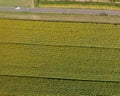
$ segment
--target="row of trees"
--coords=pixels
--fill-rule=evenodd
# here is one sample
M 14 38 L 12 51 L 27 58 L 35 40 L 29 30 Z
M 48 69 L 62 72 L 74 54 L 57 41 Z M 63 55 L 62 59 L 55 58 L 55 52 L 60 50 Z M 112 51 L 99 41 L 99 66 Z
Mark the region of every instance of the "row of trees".
M 120 2 L 120 0 L 108 0 L 111 2 Z

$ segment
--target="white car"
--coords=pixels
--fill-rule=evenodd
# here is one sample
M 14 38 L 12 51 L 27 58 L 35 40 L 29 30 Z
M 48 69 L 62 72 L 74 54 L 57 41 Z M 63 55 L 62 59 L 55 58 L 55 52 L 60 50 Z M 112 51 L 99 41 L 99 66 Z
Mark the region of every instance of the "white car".
M 22 9 L 18 6 L 14 9 L 18 10 Z

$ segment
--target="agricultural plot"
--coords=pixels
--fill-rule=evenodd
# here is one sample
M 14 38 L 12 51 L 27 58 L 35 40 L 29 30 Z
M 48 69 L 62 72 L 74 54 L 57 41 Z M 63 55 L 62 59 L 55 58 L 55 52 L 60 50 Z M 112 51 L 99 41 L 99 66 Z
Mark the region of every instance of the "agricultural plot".
M 106 81 L 119 81 L 120 79 L 119 73 L 120 71 L 120 54 L 119 50 L 113 49 L 96 48 L 78 47 L 61 46 L 57 46 L 51 45 L 51 46 L 28 44 L 29 45 L 23 44 L 9 44 L 3 43 L 5 44 L 0 44 L 1 48 L 0 49 L 0 63 L 1 61 L 0 68 L 0 74 L 3 75 L 8 75 L 23 76 L 27 76 L 51 78 L 63 78 L 68 79 L 87 80 Z
M 116 95 L 120 94 L 120 82 L 120 78 L 119 74 L 120 70 L 120 50 L 119 52 L 120 44 L 120 38 L 119 40 L 120 32 L 120 25 L 87 23 L 57 22 L 32 21 L 2 19 L 1 19 L 0 20 L 0 73 L 1 87 L 0 91 L 4 94 L 27 94 L 32 94 L 37 93 L 35 94 L 43 93 L 43 96 L 49 94 L 50 96 L 57 95 L 61 95 L 65 96 L 69 95 L 73 96 L 74 95 L 79 96 L 80 94 L 85 95 Z M 5 83 L 8 79 L 9 83 Z M 14 75 L 12 76 L 8 77 L 8 75 Z M 82 80 L 89 80 L 87 81 L 80 81 Z M 13 76 L 18 76 L 17 78 Z M 44 93 L 47 91 L 49 93 Z M 7 87 L 9 84 L 9 88 Z M 17 82 L 19 83 L 12 83 Z M 16 86 L 21 85 L 18 87 Z M 22 89 L 25 88 L 26 90 Z M 54 79 L 49 78 L 55 78 Z M 21 76 L 23 77 L 18 77 Z
M 49 79 L 25 77 L 18 77 L 0 76 L 0 82 L 3 82 L 1 83 L 0 84 L 1 88 L 0 89 L 0 95 L 3 96 L 100 96 L 98 95 L 107 96 L 120 96 L 117 94 L 120 94 L 120 85 L 119 83 L 105 82 L 98 82 L 80 81 L 63 80 Z M 4 83 L 4 87 L 3 85 Z
M 0 19 L 0 25 L 1 23 L 0 30 L 1 31 L 0 40 L 2 42 L 20 43 L 24 43 L 38 44 L 49 45 L 59 45 L 82 46 L 86 46 L 91 47 L 89 46 L 98 47 L 117 48 L 120 48 L 120 29 L 120 25 L 108 24 L 104 24 L 86 23 L 82 23 L 58 22 L 53 22 L 35 21 L 30 21 L 18 20 Z
M 111 10 L 120 10 L 120 4 L 118 3 L 109 3 L 99 2 L 101 3 L 95 2 L 83 2 L 69 1 L 43 1 L 45 0 L 37 2 L 40 3 L 36 5 L 39 7 L 46 7 L 50 8 L 48 7 L 61 8 L 81 8 L 96 9 L 105 9 L 108 10 L 106 9 Z
M 34 5 L 34 0 L 0 0 L 0 6 L 13 6 L 13 7 L 17 6 L 26 7 L 33 7 Z

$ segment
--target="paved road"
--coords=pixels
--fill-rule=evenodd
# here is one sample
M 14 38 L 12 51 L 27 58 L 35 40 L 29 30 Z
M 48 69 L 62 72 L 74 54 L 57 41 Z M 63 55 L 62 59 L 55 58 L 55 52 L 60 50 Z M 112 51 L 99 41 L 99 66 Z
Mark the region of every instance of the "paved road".
M 102 15 L 116 15 L 120 16 L 120 11 L 112 10 L 98 10 L 84 9 L 70 9 L 56 8 L 27 8 L 23 7 L 19 10 L 15 9 L 15 7 L 0 7 L 0 11 L 4 11 L 15 12 L 25 12 L 40 13 L 54 13 L 67 14 L 65 13 L 70 14 L 87 14 Z

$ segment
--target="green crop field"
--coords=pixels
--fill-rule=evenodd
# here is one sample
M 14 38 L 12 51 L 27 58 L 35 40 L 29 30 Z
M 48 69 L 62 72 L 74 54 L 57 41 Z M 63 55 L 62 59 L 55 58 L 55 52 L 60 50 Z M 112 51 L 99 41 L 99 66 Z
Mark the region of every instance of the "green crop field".
M 25 43 L 39 44 L 54 45 L 61 45 L 80 46 L 88 46 L 101 47 L 116 48 L 120 48 L 120 43 L 119 45 L 120 40 L 119 35 L 120 37 L 120 25 L 110 24 L 105 24 L 87 23 L 82 23 L 58 22 L 53 22 L 35 21 L 30 21 L 18 20 L 0 19 L 0 25 L 1 23 L 0 30 L 1 31 L 0 40 L 2 42 L 9 42 L 20 43 L 18 42 Z M 8 35 L 9 33 L 9 36 L 5 36 Z
M 26 7 L 30 7 L 34 6 L 33 1 L 34 0 L 0 0 L 0 6 L 19 6 Z
M 116 95 L 116 96 L 120 94 L 120 48 L 120 25 L 108 24 L 83 23 L 63 22 L 58 22 L 36 21 L 15 20 L 5 19 L 0 19 L 0 79 L 0 94 L 23 95 L 23 94 L 29 96 L 32 94 L 40 96 L 72 96 L 91 95 L 95 96 L 100 95 Z
M 63 8 L 82 8 L 97 9 L 103 9 L 116 10 L 120 10 L 120 4 L 118 3 L 111 3 L 97 2 L 82 2 L 68 1 L 46 1 L 42 0 L 44 1 L 39 1 L 39 4 L 36 6 L 41 7 L 48 7 Z
M 97 82 L 81 81 L 77 81 L 63 80 L 47 79 L 24 77 L 18 77 L 0 76 L 0 82 L 3 82 L 1 83 L 0 84 L 1 88 L 0 89 L 0 95 L 3 96 L 119 96 L 120 92 L 120 85 L 119 83 L 105 82 Z

